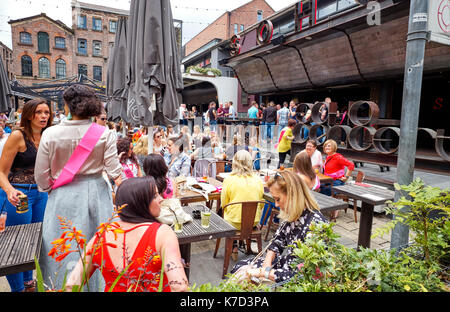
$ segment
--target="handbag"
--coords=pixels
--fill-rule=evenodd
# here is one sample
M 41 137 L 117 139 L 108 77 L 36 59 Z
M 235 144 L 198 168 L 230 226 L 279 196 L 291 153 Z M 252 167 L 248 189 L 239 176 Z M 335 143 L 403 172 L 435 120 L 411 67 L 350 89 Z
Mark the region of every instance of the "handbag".
M 177 221 L 182 224 L 189 222 L 193 220 L 191 215 L 185 212 L 181 205 L 180 199 L 175 198 L 164 199 L 161 203 L 161 207 L 160 214 L 157 218 L 158 222 L 163 223 L 169 225 L 173 225 Z
M 52 186 L 52 190 L 60 187 L 70 183 L 81 168 L 93 150 L 95 146 L 106 129 L 106 127 L 101 126 L 93 122 L 83 137 L 80 142 L 75 149 L 73 153 L 64 167 L 61 173 Z

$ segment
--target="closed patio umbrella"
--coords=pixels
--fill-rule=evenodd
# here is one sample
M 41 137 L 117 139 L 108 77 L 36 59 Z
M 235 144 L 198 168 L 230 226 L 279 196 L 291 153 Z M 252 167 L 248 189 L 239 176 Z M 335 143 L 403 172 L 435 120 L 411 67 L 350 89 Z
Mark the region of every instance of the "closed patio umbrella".
M 120 17 L 118 21 L 117 30 L 115 38 L 114 46 L 112 50 L 108 61 L 106 90 L 107 92 L 108 100 L 106 107 L 108 119 L 117 122 L 122 118 L 127 122 L 129 122 L 126 112 L 127 103 L 126 86 L 126 68 L 127 60 L 126 62 L 127 44 L 127 29 L 128 17 Z
M 7 75 L 2 59 L 0 57 L 0 112 L 2 113 L 6 113 L 10 111 L 12 107 L 10 99 L 12 92 L 8 76 Z
M 149 126 L 153 126 L 154 122 L 161 125 L 174 125 L 178 123 L 178 113 L 179 103 L 177 93 L 183 89 L 183 84 L 172 14 L 169 0 L 132 0 L 130 10 L 127 33 L 127 90 L 128 94 L 127 115 L 131 123 Z M 152 106 L 153 94 L 156 100 Z

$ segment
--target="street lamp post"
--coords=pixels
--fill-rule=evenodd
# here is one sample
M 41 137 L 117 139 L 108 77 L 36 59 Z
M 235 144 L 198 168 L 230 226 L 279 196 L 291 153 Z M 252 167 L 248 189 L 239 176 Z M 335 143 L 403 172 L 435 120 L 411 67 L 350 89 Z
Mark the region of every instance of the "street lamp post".
M 400 133 L 400 139 L 397 166 L 397 182 L 401 185 L 405 185 L 410 184 L 413 180 L 416 150 L 417 140 L 418 124 L 420 105 L 425 48 L 426 43 L 428 39 L 428 1 L 418 0 L 411 0 L 406 52 L 403 94 Z M 393 230 L 391 236 L 391 248 L 398 248 L 408 244 L 409 238 L 409 227 L 405 225 L 398 223 Z M 396 190 L 394 200 L 396 201 L 401 197 L 406 195 L 403 191 Z M 401 209 L 409 209 L 407 206 Z

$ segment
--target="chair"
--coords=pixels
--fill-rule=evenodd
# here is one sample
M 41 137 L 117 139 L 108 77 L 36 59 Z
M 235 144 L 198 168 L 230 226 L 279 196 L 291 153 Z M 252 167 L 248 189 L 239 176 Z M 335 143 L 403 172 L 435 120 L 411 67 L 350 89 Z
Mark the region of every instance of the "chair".
M 226 172 L 225 171 L 225 165 L 230 163 L 230 167 L 232 163 L 231 161 L 221 160 L 214 160 L 213 162 L 212 160 L 208 166 L 208 170 L 211 174 L 211 177 L 216 178 L 216 176 L 220 173 Z
M 267 224 L 267 228 L 266 233 L 264 239 L 265 242 L 267 242 L 269 233 L 272 225 L 273 219 L 280 211 L 279 208 L 275 207 L 271 210 L 271 211 L 269 219 Z
M 210 177 L 211 175 L 210 166 L 214 161 L 215 160 L 205 159 L 197 159 L 192 170 L 192 176 L 196 178 L 199 177 L 207 176 Z
M 253 168 L 255 168 L 255 164 L 258 160 L 260 164 L 260 169 L 268 169 L 271 159 L 266 157 L 260 157 L 262 158 L 257 158 L 254 160 L 253 161 Z
M 258 247 L 258 253 L 262 251 L 262 234 L 260 230 L 254 230 L 254 222 L 258 204 L 264 204 L 264 201 L 247 201 L 243 202 L 236 202 L 225 205 L 223 208 L 224 210 L 227 206 L 242 204 L 241 219 L 241 230 L 236 232 L 235 236 L 229 237 L 226 238 L 225 247 L 224 262 L 222 278 L 223 279 L 227 273 L 231 255 L 233 247 L 233 241 L 235 240 L 246 241 L 247 249 L 247 253 L 251 255 L 251 239 L 256 239 Z M 213 257 L 215 258 L 217 254 L 218 250 L 220 246 L 220 238 L 218 238 L 216 244 L 215 252 Z
M 338 194 L 333 197 L 341 199 L 349 203 L 349 200 L 352 200 L 353 202 L 354 218 L 356 224 L 357 222 L 357 199 L 353 198 L 350 198 L 349 196 L 341 194 Z M 356 175 L 355 183 L 361 183 L 364 181 L 365 175 L 363 171 L 357 171 L 357 177 Z M 345 212 L 347 212 L 347 208 L 345 208 Z

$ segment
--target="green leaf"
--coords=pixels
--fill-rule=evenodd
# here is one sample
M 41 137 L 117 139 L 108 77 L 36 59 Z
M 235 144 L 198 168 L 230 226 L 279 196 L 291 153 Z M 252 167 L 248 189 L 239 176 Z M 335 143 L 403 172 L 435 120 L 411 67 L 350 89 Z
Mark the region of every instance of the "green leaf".
M 39 263 L 36 257 L 35 257 L 34 261 L 35 261 L 36 270 L 37 286 L 37 292 L 45 292 L 45 290 L 43 280 L 42 271 L 41 271 Z

